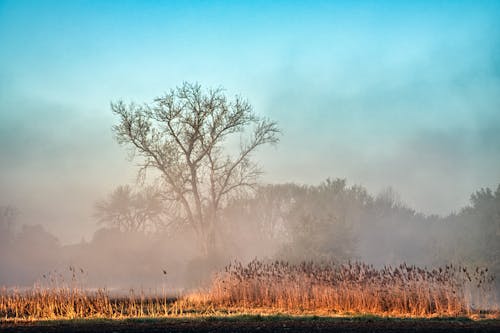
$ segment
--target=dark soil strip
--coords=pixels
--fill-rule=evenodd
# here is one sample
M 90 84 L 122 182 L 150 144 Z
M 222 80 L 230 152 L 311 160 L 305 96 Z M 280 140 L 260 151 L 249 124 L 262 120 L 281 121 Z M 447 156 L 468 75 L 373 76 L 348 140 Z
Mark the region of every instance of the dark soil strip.
M 337 320 L 288 319 L 280 320 L 232 320 L 207 318 L 190 320 L 186 319 L 170 320 L 166 319 L 130 320 L 96 320 L 29 322 L 16 323 L 10 322 L 0 322 L 0 332 L 79 332 L 83 333 L 92 332 L 114 332 L 118 333 L 133 332 L 500 332 L 500 321 L 432 320 L 351 320 L 347 319 Z

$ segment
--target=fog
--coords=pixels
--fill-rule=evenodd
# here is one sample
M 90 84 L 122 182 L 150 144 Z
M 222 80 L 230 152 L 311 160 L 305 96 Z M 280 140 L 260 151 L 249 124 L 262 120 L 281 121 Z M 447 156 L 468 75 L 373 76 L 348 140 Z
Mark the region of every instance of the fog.
M 369 194 L 363 187 L 349 184 L 343 179 L 329 179 L 317 185 L 284 184 L 280 185 L 263 185 L 247 196 L 235 198 L 222 212 L 217 238 L 217 251 L 208 257 L 201 250 L 199 240 L 187 225 L 174 224 L 165 228 L 161 218 L 145 232 L 131 230 L 126 227 L 109 224 L 101 225 L 88 240 L 64 245 L 41 224 L 19 226 L 16 221 L 17 211 L 11 207 L 2 207 L 2 235 L 0 263 L 1 267 L 0 280 L 2 285 L 27 287 L 35 285 L 50 286 L 73 284 L 86 288 L 106 287 L 112 290 L 123 291 L 133 288 L 149 292 L 167 288 L 171 293 L 206 286 L 213 273 L 235 260 L 246 262 L 256 258 L 264 260 L 285 260 L 291 262 L 312 261 L 364 261 L 379 267 L 386 265 L 397 265 L 403 262 L 414 265 L 432 267 L 451 264 L 487 267 L 495 274 L 499 274 L 498 255 L 498 214 L 500 195 L 500 184 L 495 192 L 485 188 L 472 195 L 470 204 L 458 213 L 444 217 L 423 215 L 407 207 L 395 191 L 389 188 L 376 195 Z M 71 268 L 76 268 L 77 275 L 73 275 Z
M 322 4 L 312 8 L 304 5 L 236 5 L 136 4 L 119 7 L 114 3 L 66 4 L 4 1 L 0 3 L 0 174 L 0 286 L 31 286 L 36 283 L 55 283 L 54 276 L 72 281 L 72 267 L 77 267 L 78 281 L 87 287 L 184 289 L 204 286 L 212 272 L 235 260 L 247 261 L 255 257 L 270 260 L 360 260 L 377 265 L 407 263 L 431 266 L 452 263 L 487 266 L 500 275 L 499 251 L 500 115 L 499 9 L 497 3 L 481 4 L 469 2 L 439 6 L 431 3 L 397 5 L 389 12 L 384 6 L 365 3 Z M 150 176 L 144 185 L 137 181 L 139 159 L 130 160 L 130 151 L 118 144 L 111 129 L 120 120 L 110 111 L 110 103 L 122 99 L 126 102 L 147 103 L 185 81 L 198 82 L 204 87 L 223 87 L 228 99 L 239 94 L 248 100 L 257 115 L 274 120 L 282 130 L 278 145 L 260 147 L 251 158 L 264 170 L 255 189 L 233 197 L 221 209 L 217 240 L 218 252 L 209 259 L 202 254 L 194 231 L 181 222 L 167 225 L 168 211 L 157 218 L 162 222 L 145 232 L 124 229 L 111 223 L 98 223 L 96 203 L 106 199 L 120 186 L 127 185 L 138 194 L 156 181 Z

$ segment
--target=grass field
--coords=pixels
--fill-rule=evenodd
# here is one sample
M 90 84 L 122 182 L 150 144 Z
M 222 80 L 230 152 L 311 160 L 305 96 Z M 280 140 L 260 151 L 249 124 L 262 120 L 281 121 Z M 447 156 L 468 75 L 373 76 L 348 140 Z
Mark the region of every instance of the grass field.
M 500 331 L 500 313 L 493 303 L 495 294 L 491 288 L 493 280 L 484 269 L 447 266 L 430 270 L 404 264 L 380 269 L 358 262 L 341 264 L 327 263 L 322 264 L 308 263 L 292 264 L 280 261 L 271 262 L 253 261 L 248 264 L 233 263 L 215 275 L 209 288 L 171 297 L 165 292 L 158 294 L 137 293 L 131 290 L 127 296 L 113 296 L 105 289 L 90 292 L 71 284 L 54 287 L 40 286 L 27 290 L 3 289 L 0 293 L 0 317 L 2 321 L 2 331 L 81 331 L 110 330 L 118 332 L 160 331 L 166 327 L 170 330 L 204 331 L 216 328 L 225 331 L 244 331 L 249 328 L 271 331 L 284 328 L 288 331 L 333 330 L 374 330 L 386 331 L 394 328 L 398 331 L 409 331 L 414 329 L 463 331 L 469 329 L 479 331 Z

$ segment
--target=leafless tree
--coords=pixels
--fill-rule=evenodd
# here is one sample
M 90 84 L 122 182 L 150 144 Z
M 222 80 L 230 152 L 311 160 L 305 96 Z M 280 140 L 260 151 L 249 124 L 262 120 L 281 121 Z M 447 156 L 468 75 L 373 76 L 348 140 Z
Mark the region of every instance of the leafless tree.
M 199 84 L 184 83 L 163 96 L 155 99 L 153 103 L 148 105 L 125 104 L 122 100 L 111 104 L 112 111 L 119 116 L 120 121 L 113 129 L 119 143 L 131 147 L 134 155 L 141 157 L 139 174 L 141 178 L 149 168 L 160 172 L 164 187 L 165 199 L 179 203 L 184 222 L 190 225 L 199 237 L 205 254 L 210 254 L 216 247 L 216 232 L 219 225 L 218 214 L 229 198 L 240 190 L 253 187 L 260 172 L 259 168 L 251 159 L 252 152 L 258 147 L 267 143 L 274 144 L 279 141 L 279 130 L 275 122 L 257 116 L 248 102 L 240 97 L 228 101 L 222 89 L 203 90 Z M 228 149 L 228 139 L 240 135 L 240 147 L 235 152 Z
M 4 245 L 8 242 L 11 242 L 14 232 L 14 223 L 16 219 L 19 214 L 17 208 L 8 205 L 6 206 L 0 206 L 0 244 Z
M 140 232 L 150 232 L 159 230 L 168 222 L 165 207 L 162 202 L 161 195 L 154 187 L 150 186 L 146 187 L 141 190 L 133 191 L 130 186 L 126 185 L 117 187 L 106 199 L 98 201 L 95 206 L 95 216 L 99 223 L 117 228 L 123 231 Z

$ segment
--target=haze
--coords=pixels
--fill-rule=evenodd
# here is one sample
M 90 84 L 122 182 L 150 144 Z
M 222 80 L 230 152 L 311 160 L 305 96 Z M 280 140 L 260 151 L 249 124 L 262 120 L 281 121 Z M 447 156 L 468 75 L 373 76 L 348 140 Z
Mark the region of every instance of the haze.
M 19 212 L 17 224 L 41 224 L 65 245 L 91 238 L 97 227 L 93 212 L 94 203 L 122 184 L 135 184 L 137 167 L 127 159 L 127 152 L 114 141 L 111 128 L 116 122 L 108 104 L 118 98 L 144 104 L 184 81 L 197 82 L 208 87 L 224 87 L 228 96 L 239 94 L 248 99 L 258 114 L 276 120 L 283 131 L 280 145 L 259 150 L 255 158 L 265 170 L 262 183 L 318 184 L 329 177 L 348 179 L 349 184 L 359 184 L 375 194 L 390 186 L 408 206 L 420 212 L 445 216 L 467 205 L 471 193 L 482 187 L 497 188 L 500 173 L 500 1 L 394 3 L 389 1 L 374 2 L 253 2 L 245 4 L 232 2 L 68 1 L 0 1 L 0 204 L 15 206 Z

